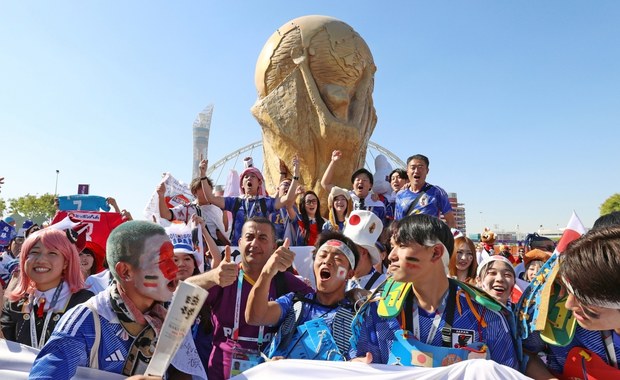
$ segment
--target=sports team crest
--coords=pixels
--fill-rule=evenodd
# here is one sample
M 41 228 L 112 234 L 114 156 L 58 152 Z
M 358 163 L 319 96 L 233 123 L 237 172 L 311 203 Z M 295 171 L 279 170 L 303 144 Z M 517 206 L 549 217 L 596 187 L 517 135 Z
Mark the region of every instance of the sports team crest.
M 423 194 L 420 198 L 419 202 L 418 202 L 421 207 L 426 207 L 429 203 L 429 196 L 427 194 Z

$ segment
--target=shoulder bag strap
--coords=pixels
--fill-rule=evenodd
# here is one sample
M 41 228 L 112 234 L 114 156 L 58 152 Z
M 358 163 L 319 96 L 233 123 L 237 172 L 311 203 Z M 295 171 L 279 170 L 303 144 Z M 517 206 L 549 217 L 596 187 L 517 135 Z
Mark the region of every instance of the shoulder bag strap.
M 233 206 L 232 213 L 232 223 L 231 227 L 230 236 L 231 237 L 234 235 L 236 219 L 236 215 L 241 206 L 242 202 L 242 198 L 237 197 Z
M 404 215 L 407 216 L 411 215 L 411 214 L 414 210 L 416 205 L 418 204 L 420 199 L 426 192 L 430 187 L 430 184 L 426 183 L 422 190 L 420 191 L 414 200 L 409 206 L 407 210 Z
M 101 327 L 98 313 L 94 307 L 91 302 L 85 302 L 84 304 L 91 312 L 93 317 L 95 333 L 95 339 L 92 347 L 90 353 L 90 360 L 89 367 L 94 369 L 98 369 L 98 351 L 100 343 L 101 335 Z
M 451 343 L 452 339 L 451 331 L 454 320 L 454 315 L 456 303 L 457 301 L 456 296 L 457 284 L 453 281 L 449 280 L 449 291 L 448 295 L 446 308 L 445 313 L 445 319 L 444 326 L 442 330 L 442 345 L 445 347 L 452 347 Z
M 269 217 L 269 213 L 267 209 L 266 203 L 266 199 L 263 197 L 264 198 L 259 198 L 259 202 L 261 207 L 261 211 L 264 217 Z
M 369 290 L 371 290 L 372 286 L 380 276 L 382 274 L 377 271 L 375 271 L 364 287 L 364 289 Z

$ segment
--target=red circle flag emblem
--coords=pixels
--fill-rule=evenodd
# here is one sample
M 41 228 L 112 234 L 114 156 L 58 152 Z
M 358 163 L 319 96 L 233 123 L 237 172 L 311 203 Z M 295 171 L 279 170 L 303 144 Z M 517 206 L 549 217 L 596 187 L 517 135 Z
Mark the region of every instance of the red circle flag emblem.
M 351 225 L 356 225 L 360 223 L 361 219 L 358 215 L 351 215 L 348 222 Z

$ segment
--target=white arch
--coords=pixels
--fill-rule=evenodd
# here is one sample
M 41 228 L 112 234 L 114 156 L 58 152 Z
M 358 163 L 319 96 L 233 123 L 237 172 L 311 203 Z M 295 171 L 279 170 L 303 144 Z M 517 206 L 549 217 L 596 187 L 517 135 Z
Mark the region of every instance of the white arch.
M 223 170 L 227 163 L 235 159 L 235 163 L 231 166 L 235 167 L 238 159 L 243 153 L 250 152 L 257 148 L 262 147 L 262 141 L 259 140 L 242 147 L 226 155 L 207 168 L 207 176 L 212 176 L 218 168 L 220 170 L 216 178 L 214 178 L 214 183 L 218 183 Z M 385 155 L 395 168 L 397 167 L 404 168 L 406 167 L 405 162 L 385 147 L 381 146 L 375 142 L 369 141 L 368 146 L 381 154 Z M 374 156 L 370 148 L 367 153 L 367 155 L 371 155 L 374 161 Z M 365 166 L 371 169 L 367 162 Z M 261 154 L 262 156 L 262 149 Z

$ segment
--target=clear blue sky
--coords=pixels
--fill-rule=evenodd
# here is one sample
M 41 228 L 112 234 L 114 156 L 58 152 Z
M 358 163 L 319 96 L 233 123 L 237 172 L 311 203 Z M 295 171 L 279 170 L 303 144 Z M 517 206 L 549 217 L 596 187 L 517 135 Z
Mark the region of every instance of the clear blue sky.
M 456 193 L 467 208 L 468 233 L 480 231 L 484 225 L 525 232 L 565 225 L 573 208 L 588 227 L 597 218 L 601 202 L 620 190 L 620 131 L 620 1 L 411 1 L 372 2 L 342 1 L 178 1 L 4 1 L 0 2 L 0 119 L 3 161 L 0 176 L 6 177 L 0 196 L 5 199 L 30 194 L 53 193 L 58 169 L 58 193 L 65 195 L 76 193 L 78 183 L 90 183 L 92 194 L 117 197 L 119 205 L 139 217 L 164 171 L 188 182 L 191 178 L 192 152 L 191 127 L 196 115 L 209 103 L 215 104 L 208 155 L 211 163 L 242 146 L 260 139 L 260 129 L 249 110 L 256 100 L 254 70 L 257 57 L 268 37 L 285 22 L 302 15 L 319 14 L 335 17 L 350 24 L 368 43 L 377 65 L 374 99 L 379 121 L 371 139 L 404 159 L 415 152 L 427 155 L 431 161 L 428 181 Z

